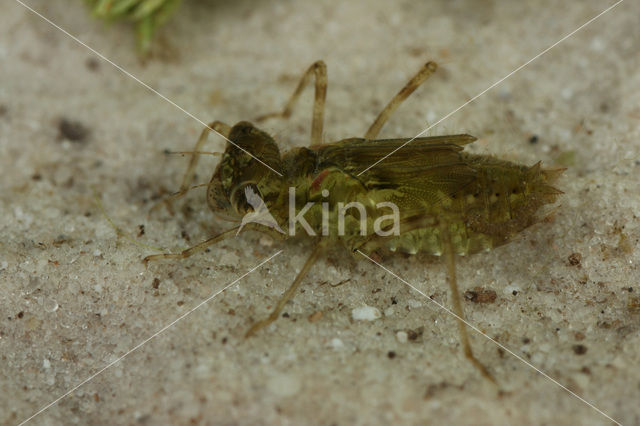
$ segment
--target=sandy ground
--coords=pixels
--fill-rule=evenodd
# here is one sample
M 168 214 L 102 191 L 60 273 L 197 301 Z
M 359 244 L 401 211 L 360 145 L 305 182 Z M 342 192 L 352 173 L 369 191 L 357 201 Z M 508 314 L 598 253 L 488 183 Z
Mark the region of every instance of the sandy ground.
M 162 154 L 164 149 L 189 150 L 203 126 L 14 1 L 0 4 L 0 380 L 0 424 L 19 424 L 99 371 L 98 375 L 32 419 L 31 424 L 478 424 L 613 424 L 602 412 L 625 425 L 640 424 L 640 276 L 639 265 L 640 167 L 640 3 L 627 0 L 431 130 L 430 134 L 469 132 L 480 139 L 468 149 L 532 165 L 537 161 L 569 167 L 559 185 L 565 192 L 553 221 L 536 226 L 505 247 L 459 260 L 458 271 L 463 290 L 480 287 L 497 295 L 492 303 L 463 302 L 469 321 L 593 406 L 589 405 L 474 332 L 473 347 L 500 384 L 492 386 L 462 357 L 454 320 L 419 294 L 372 263 L 336 250 L 318 263 L 281 319 L 248 341 L 242 336 L 253 321 L 264 317 L 304 263 L 308 241 L 274 242 L 250 232 L 182 262 L 160 262 L 145 268 L 140 259 L 155 252 L 119 237 L 95 204 L 94 188 L 110 218 L 136 241 L 171 251 L 188 247 L 225 228 L 207 209 L 202 189 L 192 191 L 173 217 L 164 209 L 148 215 L 154 197 L 177 188 L 187 160 Z M 159 36 L 160 55 L 143 65 L 137 56 L 129 25 L 105 26 L 65 0 L 29 2 L 31 6 L 205 122 L 216 118 L 231 123 L 280 108 L 308 64 L 324 58 L 329 70 L 326 140 L 362 135 L 381 107 L 427 59 L 441 64 L 438 73 L 400 108 L 382 132 L 383 137 L 412 137 L 590 19 L 614 2 L 394 1 L 186 2 Z M 440 302 L 450 306 L 444 265 L 420 256 L 383 258 L 383 265 Z M 264 126 L 285 148 L 308 143 L 311 90 L 289 121 L 270 120 Z M 151 336 L 280 250 L 283 252 L 148 342 Z M 354 320 L 354 308 L 376 308 L 382 316 L 372 321 Z M 206 182 L 217 160 L 204 159 L 197 182 Z M 223 140 L 212 137 L 209 149 L 222 150 Z

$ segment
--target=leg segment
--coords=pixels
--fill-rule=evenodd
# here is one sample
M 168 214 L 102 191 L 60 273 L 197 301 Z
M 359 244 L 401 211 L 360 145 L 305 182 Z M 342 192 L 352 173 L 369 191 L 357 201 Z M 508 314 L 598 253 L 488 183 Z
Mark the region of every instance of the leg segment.
M 437 63 L 430 61 L 425 64 L 418 72 L 394 97 L 379 114 L 365 134 L 365 139 L 375 139 L 383 126 L 391 115 L 405 99 L 413 93 L 437 68 Z
M 322 252 L 325 246 L 325 242 L 319 242 L 313 250 L 311 254 L 308 258 L 303 267 L 296 277 L 294 281 L 281 297 L 269 317 L 264 320 L 254 323 L 245 335 L 245 338 L 252 336 L 259 330 L 275 321 L 279 316 L 286 304 L 293 296 L 297 290 L 301 282 L 305 277 Z
M 485 366 L 478 361 L 473 354 L 464 322 L 464 314 L 462 308 L 457 282 L 455 262 L 455 255 L 449 231 L 446 226 L 442 226 L 441 231 L 444 251 L 447 263 L 449 278 L 450 289 L 453 301 L 454 313 L 458 316 L 457 320 L 459 328 L 459 335 L 465 356 L 481 373 L 484 377 L 496 384 L 494 377 L 488 371 Z
M 169 211 L 173 215 L 172 202 L 173 201 L 180 198 L 186 194 L 189 190 L 193 179 L 200 155 L 199 153 L 207 139 L 210 131 L 212 130 L 220 134 L 226 138 L 228 138 L 231 127 L 228 125 L 220 121 L 213 121 L 202 131 L 199 138 L 194 147 L 188 167 L 186 171 L 179 191 L 162 200 L 157 203 L 150 209 L 150 213 L 160 206 L 162 204 L 166 205 Z
M 327 72 L 325 63 L 320 60 L 311 65 L 304 74 L 294 92 L 291 96 L 282 112 L 271 113 L 260 116 L 255 119 L 257 122 L 274 117 L 287 118 L 291 115 L 292 109 L 297 100 L 304 89 L 308 84 L 311 77 L 315 76 L 315 95 L 313 109 L 311 135 L 311 145 L 319 145 L 322 141 L 322 135 L 324 116 L 324 110 L 327 88 Z
M 179 253 L 168 253 L 152 255 L 148 256 L 143 259 L 143 263 L 147 265 L 149 261 L 153 261 L 161 259 L 182 259 L 187 258 L 194 254 L 204 250 L 208 247 L 218 242 L 235 235 L 239 227 L 237 226 L 229 230 L 223 232 L 203 242 L 184 250 Z

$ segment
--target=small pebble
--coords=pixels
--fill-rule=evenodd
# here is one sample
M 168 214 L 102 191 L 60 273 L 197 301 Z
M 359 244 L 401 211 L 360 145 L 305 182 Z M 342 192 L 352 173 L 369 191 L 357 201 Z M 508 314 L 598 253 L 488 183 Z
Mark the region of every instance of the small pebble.
M 579 266 L 581 265 L 582 255 L 579 253 L 572 253 L 568 258 L 569 264 L 573 266 Z
M 514 295 L 514 296 L 518 294 L 518 293 L 522 291 L 520 287 L 516 285 L 509 285 L 504 288 L 504 292 L 505 294 Z
M 381 313 L 379 309 L 369 306 L 365 306 L 357 308 L 352 310 L 352 318 L 355 320 L 359 320 L 372 321 L 377 319 L 381 317 Z
M 587 351 L 587 347 L 581 344 L 578 344 L 573 346 L 573 350 L 576 355 L 584 355 Z
M 59 306 L 56 300 L 48 298 L 44 300 L 43 305 L 45 311 L 48 312 L 55 312 L 58 308 Z
M 322 318 L 323 314 L 321 311 L 317 311 L 310 315 L 309 314 L 308 321 L 312 323 L 317 322 Z
M 341 339 L 337 338 L 333 338 L 330 343 L 330 346 L 335 350 L 342 349 L 344 346 L 344 344 Z
M 465 291 L 464 295 L 465 299 L 475 303 L 492 303 L 496 301 L 497 295 L 495 291 L 490 289 L 486 289 L 478 287 L 476 287 L 472 290 Z
M 80 143 L 85 142 L 88 137 L 89 133 L 89 129 L 82 123 L 78 121 L 62 118 L 58 123 L 59 135 L 60 139 L 65 139 L 74 142 Z

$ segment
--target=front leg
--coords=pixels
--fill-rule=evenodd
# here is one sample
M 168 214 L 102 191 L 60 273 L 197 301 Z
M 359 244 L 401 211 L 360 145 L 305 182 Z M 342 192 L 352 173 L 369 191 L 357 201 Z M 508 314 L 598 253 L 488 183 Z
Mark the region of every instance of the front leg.
M 270 113 L 259 116 L 255 120 L 259 122 L 272 117 L 288 118 L 291 114 L 293 107 L 303 90 L 309 83 L 311 76 L 315 76 L 315 93 L 313 109 L 311 135 L 311 146 L 318 145 L 322 142 L 322 138 L 324 115 L 324 110 L 327 88 L 327 72 L 325 63 L 319 60 L 309 67 L 302 77 L 297 87 L 284 108 L 281 112 Z
M 213 131 L 221 135 L 226 139 L 228 139 L 231 127 L 223 122 L 217 120 L 210 123 L 202 131 L 193 149 L 190 153 L 191 157 L 188 167 L 183 178 L 181 186 L 179 191 L 161 200 L 151 207 L 150 214 L 162 204 L 166 205 L 170 213 L 173 214 L 172 201 L 179 199 L 187 193 L 191 188 L 191 186 L 203 145 L 207 141 L 209 133 Z
M 162 259 L 182 259 L 190 257 L 194 254 L 202 251 L 214 244 L 235 235 L 240 226 L 236 226 L 213 237 L 203 242 L 184 250 L 179 253 L 166 253 L 147 256 L 143 260 L 143 264 L 147 265 L 149 261 L 154 261 Z

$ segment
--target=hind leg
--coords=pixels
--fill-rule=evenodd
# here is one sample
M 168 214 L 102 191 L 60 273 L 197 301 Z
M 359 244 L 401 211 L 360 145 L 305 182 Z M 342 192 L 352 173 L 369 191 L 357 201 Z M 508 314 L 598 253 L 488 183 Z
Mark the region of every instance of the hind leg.
M 446 226 L 442 226 L 441 230 L 444 252 L 446 259 L 448 270 L 450 290 L 453 303 L 454 311 L 457 317 L 460 341 L 462 345 L 465 356 L 480 372 L 483 376 L 495 384 L 496 381 L 486 368 L 473 354 L 466 328 L 459 290 L 457 283 L 455 260 L 455 255 L 449 231 Z

